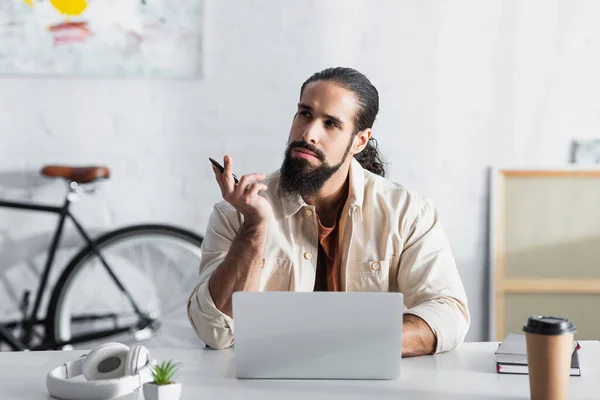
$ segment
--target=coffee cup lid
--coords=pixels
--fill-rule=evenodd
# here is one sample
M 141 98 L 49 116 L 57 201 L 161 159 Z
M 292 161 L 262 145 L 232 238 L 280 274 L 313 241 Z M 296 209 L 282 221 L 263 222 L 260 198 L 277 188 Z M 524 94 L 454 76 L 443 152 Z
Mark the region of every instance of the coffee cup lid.
M 530 316 L 528 319 L 527 324 L 523 326 L 523 332 L 529 333 L 547 335 L 557 335 L 573 333 L 577 330 L 574 324 L 566 318 L 549 316 Z

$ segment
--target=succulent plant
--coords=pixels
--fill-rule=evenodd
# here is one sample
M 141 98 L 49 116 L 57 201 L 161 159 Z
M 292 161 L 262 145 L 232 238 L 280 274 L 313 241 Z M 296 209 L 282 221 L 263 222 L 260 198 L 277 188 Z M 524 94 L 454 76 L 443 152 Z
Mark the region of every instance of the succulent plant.
M 169 361 L 164 361 L 159 364 L 155 365 L 151 371 L 154 383 L 157 385 L 165 385 L 175 383 L 173 380 L 179 364 L 175 363 L 171 360 L 167 360 Z

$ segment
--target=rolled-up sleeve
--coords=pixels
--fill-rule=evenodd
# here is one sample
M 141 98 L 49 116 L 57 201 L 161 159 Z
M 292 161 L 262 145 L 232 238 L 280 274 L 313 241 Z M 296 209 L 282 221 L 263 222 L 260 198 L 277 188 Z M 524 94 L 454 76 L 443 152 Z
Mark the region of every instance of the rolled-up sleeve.
M 447 238 L 442 228 L 437 210 L 429 199 L 424 199 L 413 223 L 405 226 L 406 231 L 404 248 L 399 261 L 398 280 L 399 289 L 404 295 L 406 309 L 405 314 L 413 314 L 424 320 L 432 330 L 437 339 L 437 345 L 435 353 L 445 352 L 454 348 L 463 342 L 470 325 L 470 315 L 468 310 L 466 293 L 461 279 Z
M 239 229 L 239 221 L 236 213 L 231 211 L 220 202 L 214 208 L 211 214 L 202 247 L 202 254 L 198 282 L 190 294 L 187 305 L 187 313 L 190 323 L 197 334 L 207 345 L 214 349 L 222 349 L 232 346 L 234 339 L 234 326 L 233 319 L 219 310 L 216 306 L 209 290 L 209 279 L 214 271 L 223 261 L 228 252 Z

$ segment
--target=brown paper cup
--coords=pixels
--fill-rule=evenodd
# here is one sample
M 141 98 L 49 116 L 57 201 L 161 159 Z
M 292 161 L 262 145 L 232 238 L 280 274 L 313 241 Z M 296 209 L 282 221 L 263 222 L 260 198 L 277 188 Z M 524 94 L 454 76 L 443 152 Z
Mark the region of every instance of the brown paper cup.
M 532 317 L 524 327 L 526 339 L 530 393 L 532 400 L 566 400 L 567 396 L 570 377 L 570 368 L 573 345 L 575 326 L 567 320 L 562 318 L 538 316 L 540 317 Z

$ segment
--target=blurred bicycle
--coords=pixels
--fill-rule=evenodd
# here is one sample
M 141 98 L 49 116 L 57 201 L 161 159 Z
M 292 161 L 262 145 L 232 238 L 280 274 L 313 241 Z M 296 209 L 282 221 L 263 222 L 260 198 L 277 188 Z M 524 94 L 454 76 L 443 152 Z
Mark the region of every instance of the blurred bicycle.
M 145 341 L 155 347 L 177 346 L 179 338 L 189 338 L 193 328 L 187 323 L 186 302 L 197 278 L 203 238 L 187 230 L 163 224 L 147 224 L 130 226 L 108 232 L 93 239 L 69 210 L 71 202 L 82 193 L 93 194 L 98 184 L 111 176 L 108 168 L 95 166 L 85 167 L 47 166 L 40 171 L 44 176 L 64 179 L 68 185 L 68 190 L 62 207 L 0 200 L 0 207 L 59 214 L 59 219 L 47 255 L 32 307 L 30 307 L 30 291 L 24 291 L 20 305 L 21 319 L 0 322 L 0 343 L 5 343 L 11 350 L 33 350 L 91 348 L 104 341 L 119 341 L 126 343 Z M 86 243 L 66 265 L 52 289 L 47 286 L 66 219 L 70 219 Z M 47 290 L 52 290 L 45 317 L 39 319 L 42 298 Z

